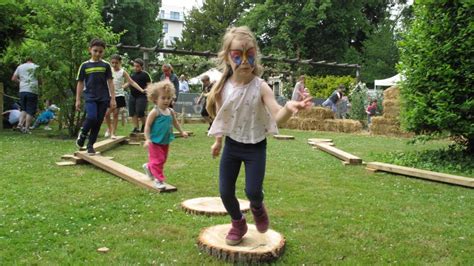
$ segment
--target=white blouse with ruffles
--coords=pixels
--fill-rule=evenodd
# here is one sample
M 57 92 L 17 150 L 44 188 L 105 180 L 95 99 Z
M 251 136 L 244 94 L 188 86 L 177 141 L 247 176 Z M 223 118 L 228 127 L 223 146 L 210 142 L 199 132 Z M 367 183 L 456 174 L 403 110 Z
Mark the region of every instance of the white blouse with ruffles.
M 226 82 L 222 91 L 222 101 L 223 103 L 214 120 L 208 134 L 210 136 L 227 136 L 238 142 L 249 144 L 255 144 L 265 139 L 267 135 L 279 134 L 275 119 L 273 118 L 263 102 L 260 87 L 263 80 L 256 76 L 250 83 L 242 86 L 233 86 L 229 80 Z

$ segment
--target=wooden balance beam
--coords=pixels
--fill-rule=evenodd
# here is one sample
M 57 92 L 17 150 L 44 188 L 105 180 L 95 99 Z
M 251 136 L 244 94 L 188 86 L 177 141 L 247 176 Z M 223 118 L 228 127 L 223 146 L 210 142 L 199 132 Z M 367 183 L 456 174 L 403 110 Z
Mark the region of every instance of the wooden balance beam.
M 363 164 L 362 163 L 362 159 L 351 154 L 341 150 L 335 147 L 330 146 L 329 144 L 321 143 L 315 143 L 314 146 L 315 146 L 319 149 L 328 153 L 342 160 L 348 164 L 353 165 Z
M 474 188 L 474 178 L 471 178 L 453 175 L 424 170 L 413 168 L 378 162 L 371 162 L 367 164 L 366 169 L 373 172 L 378 171 L 382 171 L 386 172 L 399 174 L 408 176 L 413 177 L 446 183 L 451 184 Z
M 113 148 L 117 145 L 122 143 L 126 141 L 126 137 L 124 136 L 118 136 L 114 139 L 111 139 L 111 138 L 100 141 L 95 143 L 94 145 L 94 149 L 98 152 L 103 152 L 107 150 L 109 150 Z
M 159 192 L 168 192 L 177 191 L 177 188 L 171 185 L 165 183 L 166 188 L 162 190 L 155 188 L 153 182 L 145 174 L 123 165 L 107 158 L 99 155 L 88 155 L 87 152 L 80 151 L 75 153 L 75 157 L 76 156 L 100 168 L 117 176 L 130 182 L 151 190 Z

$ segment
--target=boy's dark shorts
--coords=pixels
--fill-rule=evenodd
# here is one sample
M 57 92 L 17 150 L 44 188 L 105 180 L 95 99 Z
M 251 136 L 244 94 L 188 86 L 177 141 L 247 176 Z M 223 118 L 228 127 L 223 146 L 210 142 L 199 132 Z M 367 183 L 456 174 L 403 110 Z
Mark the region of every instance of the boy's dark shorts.
M 129 101 L 129 116 L 134 117 L 132 116 L 136 116 L 140 118 L 145 116 L 145 112 L 147 105 L 147 100 L 146 96 L 135 97 L 131 95 L 130 94 Z
M 30 115 L 32 116 L 36 113 L 38 104 L 38 95 L 33 93 L 27 92 L 20 92 L 20 105 L 22 109 L 22 111 L 24 111 Z
M 121 108 L 126 107 L 126 105 L 125 96 L 118 96 L 114 99 L 116 99 L 116 108 Z

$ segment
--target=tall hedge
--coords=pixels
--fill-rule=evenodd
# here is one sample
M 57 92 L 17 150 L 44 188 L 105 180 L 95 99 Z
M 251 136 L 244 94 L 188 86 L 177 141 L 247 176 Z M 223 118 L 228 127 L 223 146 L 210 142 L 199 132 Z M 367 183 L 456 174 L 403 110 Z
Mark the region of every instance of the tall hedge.
M 439 133 L 447 132 L 463 143 L 470 151 L 474 151 L 474 92 L 473 88 L 474 68 L 474 1 L 426 1 L 421 4 L 417 2 L 414 7 L 415 17 L 412 25 L 399 44 L 401 55 L 400 69 L 406 78 L 401 87 L 401 93 L 403 104 L 401 117 L 403 126 L 410 131 L 432 135 Z
M 305 84 L 308 89 L 313 97 L 320 98 L 326 98 L 330 96 L 333 92 L 340 84 L 344 84 L 347 89 L 346 94 L 348 94 L 350 89 L 354 86 L 356 79 L 350 76 L 334 76 L 328 75 L 330 76 L 317 76 L 311 77 L 307 76 L 305 79 Z

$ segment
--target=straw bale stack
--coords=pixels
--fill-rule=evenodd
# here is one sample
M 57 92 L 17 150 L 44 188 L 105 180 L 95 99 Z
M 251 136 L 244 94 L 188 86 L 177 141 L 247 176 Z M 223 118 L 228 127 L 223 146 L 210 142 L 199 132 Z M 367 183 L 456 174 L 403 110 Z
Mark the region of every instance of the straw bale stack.
M 396 86 L 392 86 L 385 90 L 383 94 L 384 96 L 384 100 L 396 100 L 397 102 L 399 101 L 400 91 L 398 87 Z
M 408 137 L 413 135 L 413 134 L 402 131 L 400 127 L 399 114 L 400 116 L 400 91 L 397 86 L 392 86 L 384 91 L 383 110 L 383 116 L 374 117 L 371 119 L 372 121 L 370 128 L 371 133 L 375 135 L 383 135 L 394 136 L 401 137 L 399 136 Z
M 303 110 L 297 113 L 297 117 L 302 118 L 309 118 L 321 120 L 328 119 L 332 119 L 334 118 L 334 114 L 330 109 L 321 107 L 312 107 L 311 109 L 307 110 Z

